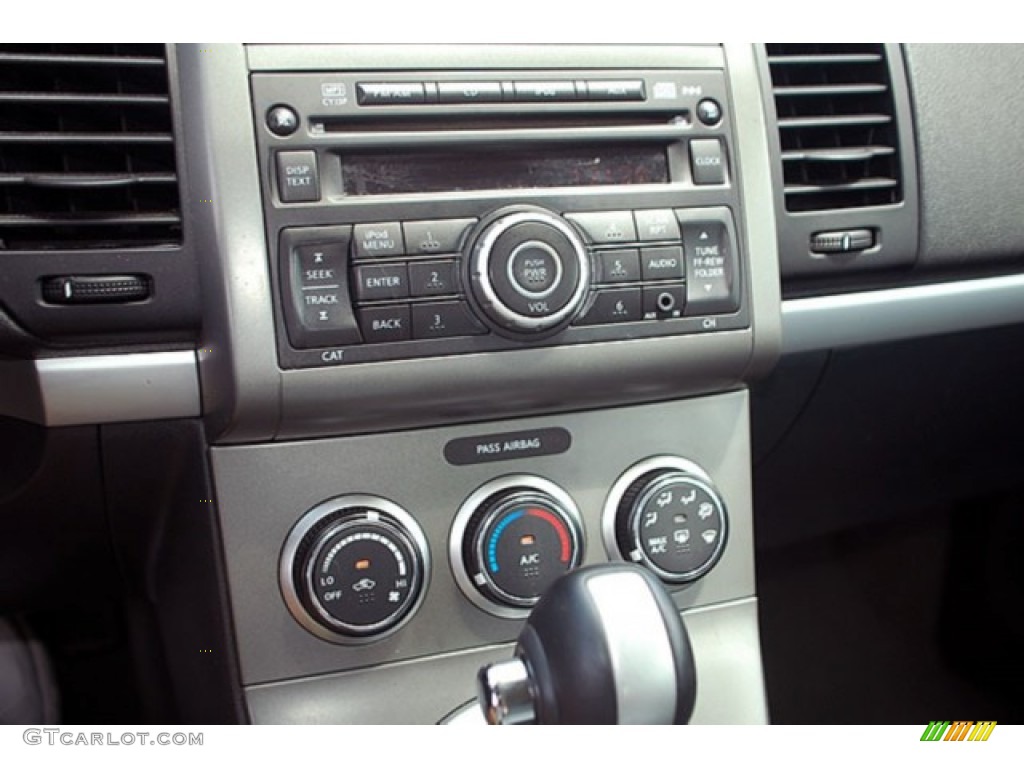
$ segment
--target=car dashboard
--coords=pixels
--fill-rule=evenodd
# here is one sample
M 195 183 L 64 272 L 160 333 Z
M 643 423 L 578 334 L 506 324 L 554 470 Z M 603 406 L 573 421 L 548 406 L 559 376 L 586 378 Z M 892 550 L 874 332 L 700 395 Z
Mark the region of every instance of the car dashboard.
M 1019 46 L 733 43 L 721 45 L 0 45 L 0 96 L 20 108 L 0 115 L 0 453 L 0 609 L 47 649 L 65 721 L 293 724 L 473 721 L 476 670 L 511 655 L 526 616 L 555 578 L 580 566 L 632 561 L 657 575 L 685 620 L 699 680 L 692 723 L 754 723 L 871 718 L 878 701 L 862 688 L 831 709 L 824 685 L 854 684 L 858 643 L 889 649 L 912 603 L 934 605 L 914 626 L 935 654 L 936 688 L 892 707 L 890 722 L 914 718 L 929 699 L 961 704 L 964 678 L 986 691 L 979 705 L 1010 719 L 1019 714 L 1020 666 L 995 681 L 961 665 L 962 650 L 990 641 L 995 660 L 1021 637 L 1013 609 L 1024 587 L 1008 550 L 1021 532 L 1015 505 L 1022 411 L 1014 405 L 1024 304 L 1024 196 L 1017 181 L 1024 141 L 1013 126 Z M 876 622 L 874 597 L 829 600 L 836 563 L 893 598 L 892 615 Z M 981 620 L 955 610 L 966 588 L 991 595 Z M 896 681 L 885 661 L 864 675 Z

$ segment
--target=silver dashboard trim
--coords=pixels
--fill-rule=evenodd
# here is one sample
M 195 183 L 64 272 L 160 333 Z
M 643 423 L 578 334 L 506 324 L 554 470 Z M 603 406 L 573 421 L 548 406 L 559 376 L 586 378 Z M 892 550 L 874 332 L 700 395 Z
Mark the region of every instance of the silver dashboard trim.
M 473 683 L 480 666 L 508 659 L 513 653 L 513 644 L 499 644 L 347 671 L 306 676 L 245 687 L 246 702 L 253 724 L 399 724 L 447 722 L 471 701 L 471 712 L 457 722 L 460 726 L 486 723 L 474 696 Z M 758 631 L 756 598 L 750 597 L 685 611 L 682 615 L 690 636 L 699 684 L 691 724 L 766 724 L 768 720 Z M 404 693 L 397 698 L 391 693 L 398 688 Z
M 519 45 L 494 45 L 466 44 L 442 47 L 427 44 L 413 45 L 325 45 L 247 44 L 245 48 L 249 67 L 253 72 L 298 69 L 314 71 L 349 70 L 483 69 L 522 68 L 524 60 L 532 68 L 590 67 L 607 69 L 664 68 L 716 69 L 722 67 L 723 53 L 720 44 L 650 45 L 559 45 L 547 44 Z
M 725 59 L 732 104 L 735 142 L 732 164 L 734 176 L 743 200 L 743 215 L 736 220 L 737 234 L 746 245 L 748 257 L 751 323 L 754 339 L 751 359 L 743 378 L 748 380 L 753 377 L 765 375 L 772 370 L 780 352 L 781 336 L 779 265 L 772 176 L 772 156 L 769 149 L 764 103 L 772 98 L 771 93 L 763 94 L 757 71 L 755 46 L 745 43 L 727 43 L 724 47 Z
M 202 411 L 195 350 L 73 357 L 0 362 L 0 414 L 52 427 L 165 419 L 198 417 Z
M 281 379 L 275 347 L 274 314 L 258 166 L 246 56 L 243 44 L 180 44 L 176 47 L 180 88 L 184 154 L 192 200 L 208 199 L 214 204 L 192 204 L 189 221 L 199 263 L 203 318 L 199 357 L 207 434 L 213 439 L 249 442 L 271 439 L 277 431 L 281 407 Z
M 0 414 L 48 426 L 60 426 L 199 417 L 202 409 L 195 350 L 6 361 L 0 362 Z M 783 301 L 782 306 L 784 354 L 901 340 L 1024 322 L 1024 274 Z
M 901 340 L 1024 322 L 1024 274 L 838 295 L 787 300 L 782 302 L 783 353 L 787 354 Z

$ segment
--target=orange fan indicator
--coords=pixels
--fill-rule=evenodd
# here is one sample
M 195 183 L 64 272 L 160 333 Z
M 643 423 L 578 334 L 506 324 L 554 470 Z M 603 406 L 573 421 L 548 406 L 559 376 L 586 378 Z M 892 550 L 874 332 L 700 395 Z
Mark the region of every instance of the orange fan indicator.
M 369 569 L 371 566 L 371 560 L 365 558 L 356 561 L 355 566 L 356 571 L 363 571 Z
M 525 547 L 534 545 L 536 540 L 534 535 L 530 534 L 524 534 L 520 539 L 520 544 Z

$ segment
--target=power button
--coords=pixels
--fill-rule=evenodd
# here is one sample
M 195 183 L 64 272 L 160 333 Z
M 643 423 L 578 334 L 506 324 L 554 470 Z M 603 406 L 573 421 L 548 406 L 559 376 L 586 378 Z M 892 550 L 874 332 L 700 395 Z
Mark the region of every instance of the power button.
M 551 294 L 559 283 L 562 273 L 561 257 L 553 247 L 543 241 L 527 241 L 516 247 L 510 255 L 508 262 L 508 276 L 511 283 L 521 294 L 529 298 L 542 298 Z

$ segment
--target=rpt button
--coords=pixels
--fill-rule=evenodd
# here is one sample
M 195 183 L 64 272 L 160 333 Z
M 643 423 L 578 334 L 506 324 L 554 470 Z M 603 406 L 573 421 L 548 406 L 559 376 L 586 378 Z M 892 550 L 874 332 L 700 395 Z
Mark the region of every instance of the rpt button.
M 680 234 L 678 223 L 672 209 L 653 209 L 649 210 L 638 210 L 634 211 L 638 235 L 638 239 L 642 241 L 679 240 Z

